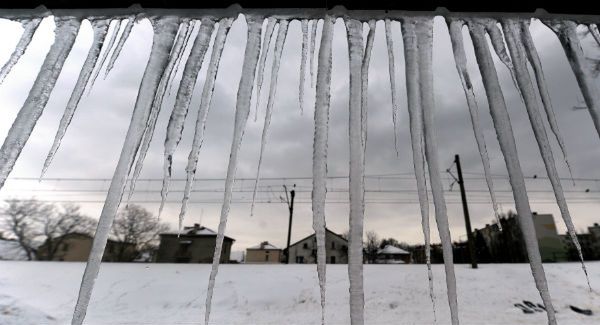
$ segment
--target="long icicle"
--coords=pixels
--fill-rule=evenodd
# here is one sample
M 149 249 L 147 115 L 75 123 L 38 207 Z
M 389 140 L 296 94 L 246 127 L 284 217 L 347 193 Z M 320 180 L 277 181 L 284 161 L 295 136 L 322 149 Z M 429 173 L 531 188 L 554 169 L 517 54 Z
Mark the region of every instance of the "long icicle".
M 308 41 L 309 43 L 308 34 L 308 25 L 309 21 L 307 19 L 303 19 L 301 22 L 302 37 L 301 54 L 300 74 L 299 81 L 299 103 L 301 115 L 303 114 L 304 108 L 304 97 L 305 83 L 306 67 L 307 61 L 306 63 L 308 52 Z
M 112 224 L 120 203 L 127 182 L 127 178 L 139 147 L 150 113 L 156 90 L 168 61 L 169 53 L 178 27 L 178 19 L 174 17 L 163 17 L 153 21 L 154 34 L 151 52 L 140 86 L 138 95 L 131 120 L 123 146 L 120 157 L 113 176 L 101 215 L 98 222 L 91 250 L 82 279 L 78 297 L 72 320 L 72 325 L 79 325 L 83 323 L 96 279 L 99 271 L 100 265 Z
M 563 138 L 560 132 L 558 124 L 556 120 L 555 115 L 550 96 L 539 56 L 529 30 L 529 21 L 522 20 L 520 23 L 521 40 L 525 48 L 527 57 L 533 69 L 538 89 L 546 115 L 548 123 L 561 150 L 564 159 L 572 179 L 573 179 L 571 167 L 568 160 L 566 148 Z
M 512 62 L 505 45 L 503 37 L 502 32 L 498 26 L 497 20 L 492 19 L 482 19 L 481 22 L 485 24 L 486 30 L 490 38 L 491 43 L 494 50 L 497 55 L 502 63 L 506 66 L 509 71 L 514 85 L 522 98 L 522 94 L 520 94 L 520 89 L 517 82 L 515 69 Z
M 98 62 L 97 67 L 91 78 L 89 82 L 88 91 L 88 96 L 91 91 L 96 80 L 107 58 L 109 53 L 113 47 L 117 38 L 120 29 L 123 22 L 121 19 L 116 24 L 110 36 L 105 48 L 99 61 Z
M 224 196 L 215 248 L 206 299 L 205 322 L 208 325 L 210 317 L 211 305 L 215 282 L 221 257 L 222 247 L 226 225 L 232 197 L 232 192 L 237 165 L 239 152 L 250 111 L 252 91 L 254 85 L 254 81 L 261 45 L 261 31 L 264 18 L 260 16 L 255 16 L 248 14 L 246 18 L 248 26 L 248 35 L 242 69 L 242 73 L 239 85 L 236 106 L 233 138 L 225 185 Z
M 8 133 L 0 150 L 0 189 L 2 188 L 23 148 L 27 142 L 31 134 L 47 103 L 61 71 L 65 61 L 71 50 L 76 38 L 81 22 L 80 20 L 68 17 L 55 17 L 56 28 L 55 31 L 55 40 L 46 56 L 34 83 L 24 103 L 12 125 Z
M 270 88 L 262 134 L 261 141 L 258 164 L 256 174 L 256 179 L 254 184 L 251 208 L 251 216 L 253 216 L 255 204 L 256 195 L 260 178 L 260 172 L 262 164 L 263 156 L 266 145 L 268 129 L 270 125 L 277 87 L 278 74 L 279 70 L 281 57 L 285 43 L 288 27 L 288 22 L 284 20 L 279 22 L 279 27 L 275 45 L 273 60 L 271 71 Z
M 172 49 L 170 55 L 170 59 L 168 67 L 165 72 L 164 91 L 159 93 L 158 106 L 158 110 L 162 105 L 163 99 L 172 80 L 173 71 L 179 62 L 181 52 L 185 51 L 185 41 L 187 37 L 187 32 L 190 28 L 189 24 L 190 24 L 189 20 L 184 20 L 181 24 Z M 159 208 L 158 216 L 160 217 L 164 208 L 168 193 L 171 177 L 171 171 L 172 161 L 167 159 L 167 142 L 169 139 L 169 134 L 171 130 L 167 127 L 167 135 L 165 141 L 165 149 L 163 164 L 163 178 L 161 190 L 161 202 Z M 172 159 L 172 154 L 168 157 Z
M 484 171 L 485 178 L 490 195 L 495 218 L 501 231 L 501 223 L 499 219 L 499 215 L 497 202 L 494 190 L 489 159 L 484 136 L 480 123 L 479 116 L 479 110 L 472 84 L 467 68 L 467 60 L 463 42 L 462 29 L 464 22 L 457 20 L 447 20 L 456 67 L 465 95 L 473 128 L 475 138 L 478 148 Z
M 331 16 L 326 16 L 323 21 L 323 26 L 318 55 L 318 63 L 316 86 L 316 93 L 314 115 L 314 128 L 312 174 L 312 196 L 313 228 L 315 232 L 317 247 L 317 271 L 320 290 L 321 316 L 321 324 L 325 324 L 326 272 L 326 229 L 325 206 L 327 191 L 327 166 L 330 96 L 332 69 L 332 44 L 335 18 Z
M 585 101 L 589 112 L 597 132 L 600 137 L 600 92 L 590 71 L 587 65 L 588 63 L 578 38 L 576 30 L 577 24 L 571 21 L 542 21 L 556 33 L 562 45 Z
M 128 22 L 124 29 L 114 50 L 111 55 L 106 67 L 105 72 L 104 78 L 106 78 L 116 62 L 125 44 L 128 39 L 135 24 L 137 16 L 133 15 L 128 18 Z
M 535 137 L 550 181 L 563 219 L 568 230 L 569 235 L 577 250 L 579 257 L 590 291 L 591 287 L 587 271 L 576 232 L 567 204 L 560 181 L 549 140 L 543 122 L 533 84 L 527 69 L 527 60 L 524 47 L 521 42 L 520 27 L 517 21 L 510 19 L 503 19 L 502 25 L 505 32 L 505 36 L 516 70 L 516 76 L 523 97 Z
M 260 97 L 262 87 L 264 72 L 265 64 L 268 53 L 273 32 L 277 22 L 276 18 L 270 17 L 267 20 L 267 25 L 265 30 L 264 37 L 262 44 L 262 48 L 258 65 L 256 86 L 257 84 L 256 93 L 256 103 L 254 121 L 257 120 L 260 101 L 261 95 Z
M 315 87 L 315 83 L 314 62 L 314 55 L 316 43 L 317 31 L 318 23 L 318 19 L 314 19 L 316 20 L 312 20 L 311 26 L 310 45 L 309 49 L 310 65 L 311 87 Z
M 76 83 L 59 124 L 52 146 L 48 153 L 42 169 L 40 180 L 44 176 L 60 146 L 61 142 L 74 115 L 81 98 L 85 90 L 85 87 L 88 82 L 96 63 L 109 26 L 110 20 L 106 19 L 92 19 L 91 24 L 93 29 L 94 37 L 93 41 Z
M 210 61 L 208 65 L 195 127 L 195 131 L 191 149 L 188 158 L 186 169 L 186 181 L 179 218 L 183 219 L 185 216 L 190 195 L 192 189 L 198 161 L 199 153 L 203 142 L 205 126 L 208 112 L 210 108 L 220 61 L 229 30 L 233 22 L 233 18 L 223 18 L 219 23 L 219 27 L 213 43 L 213 47 Z
M 393 50 L 393 35 L 392 31 L 391 22 L 389 19 L 385 19 L 385 28 L 386 40 L 388 56 L 388 63 L 390 83 L 391 90 L 392 104 L 392 116 L 394 135 L 394 146 L 396 151 L 396 155 L 399 156 L 398 140 L 399 132 L 399 103 L 398 92 L 396 87 L 395 76 L 395 62 Z
M 42 20 L 41 18 L 35 18 L 22 21 L 23 32 L 22 35 L 9 59 L 0 70 L 0 83 L 1 85 L 6 77 L 17 63 L 26 50 L 33 37 L 36 30 Z
M 376 20 L 370 20 L 368 23 L 369 29 L 365 46 L 364 54 L 361 71 L 362 81 L 361 87 L 363 95 L 361 99 L 362 124 L 362 130 L 363 134 L 362 137 L 363 147 L 365 150 L 365 155 L 362 155 L 364 159 L 366 156 L 367 129 L 368 107 L 368 99 L 369 69 L 371 58 L 372 51 L 376 30 Z
M 348 264 L 350 303 L 350 316 L 352 325 L 364 325 L 364 299 L 363 276 L 363 249 L 364 197 L 364 142 L 362 102 L 363 92 L 362 65 L 364 56 L 363 37 L 363 27 L 360 21 L 352 19 L 345 19 L 347 33 L 349 57 L 349 147 L 349 196 L 350 204 L 349 231 Z
M 162 104 L 165 97 L 172 73 L 178 62 L 179 53 L 183 50 L 184 38 L 184 34 L 178 33 L 169 54 L 168 61 L 155 93 L 149 118 L 145 128 L 143 137 L 135 164 L 134 170 L 131 179 L 127 201 L 129 202 L 135 190 L 135 186 L 141 172 L 145 158 L 153 138 L 155 128 L 159 114 L 162 108 Z M 161 201 L 161 205 L 159 209 L 158 217 L 159 219 L 165 203 Z M 183 29 L 182 24 L 180 24 L 179 28 L 180 32 Z
M 523 174 L 521 169 L 512 127 L 492 57 L 486 40 L 484 27 L 475 20 L 469 20 L 468 24 L 484 86 L 488 100 L 490 111 L 500 146 L 509 175 L 509 180 L 513 193 L 520 226 L 526 246 L 527 253 L 535 283 L 546 310 L 549 324 L 556 325 L 555 312 L 549 292 L 546 278 L 542 263 L 534 226 Z
M 426 167 L 423 144 L 423 119 L 421 107 L 419 84 L 419 72 L 417 46 L 414 21 L 408 20 L 401 23 L 404 47 L 407 98 L 409 118 L 409 123 L 413 161 L 413 166 L 415 174 L 421 217 L 422 229 L 424 237 L 426 262 L 430 297 L 435 320 L 436 316 L 435 311 L 435 299 L 433 281 L 433 275 L 431 265 L 431 247 L 429 213 L 429 202 L 427 190 L 426 175 L 425 169 Z
M 451 238 L 440 170 L 434 123 L 434 95 L 432 61 L 433 29 L 433 17 L 422 17 L 415 21 L 415 32 L 417 36 L 420 96 L 423 116 L 423 122 L 425 153 L 429 174 L 431 188 L 435 211 L 435 217 L 442 246 L 446 277 L 447 292 L 452 324 L 455 325 L 459 323 L 456 285 Z
M 176 62 L 174 68 L 170 73 L 168 85 L 169 85 L 168 92 L 169 96 L 170 96 L 174 85 L 174 81 L 181 65 L 181 61 L 183 60 L 185 49 L 186 49 L 190 39 L 191 39 L 196 22 L 195 20 L 185 20 L 184 27 L 185 25 L 185 32 L 183 35 L 183 44 L 181 50 L 177 54 Z
M 184 69 L 176 99 L 168 124 L 166 137 L 164 145 L 164 164 L 169 164 L 168 170 L 171 169 L 172 158 L 181 139 L 185 123 L 196 82 L 197 76 L 201 69 L 204 58 L 210 44 L 212 33 L 214 29 L 215 19 L 210 17 L 202 19 L 199 31 L 192 48 Z M 180 232 L 183 224 L 183 216 L 180 215 L 178 226 Z M 170 175 L 165 175 L 165 177 L 170 177 Z

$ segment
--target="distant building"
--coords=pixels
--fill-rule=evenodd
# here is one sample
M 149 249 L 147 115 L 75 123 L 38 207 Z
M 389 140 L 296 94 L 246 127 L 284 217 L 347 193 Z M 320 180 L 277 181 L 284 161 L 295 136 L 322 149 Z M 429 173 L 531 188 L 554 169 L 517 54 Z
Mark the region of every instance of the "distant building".
M 489 256 L 490 262 L 511 263 L 522 263 L 528 260 L 525 246 L 517 215 L 510 215 L 509 217 L 499 219 L 503 229 L 501 231 L 497 224 L 488 225 L 480 230 L 475 230 L 477 240 L 476 249 L 478 256 L 482 255 Z M 562 237 L 558 234 L 554 219 L 552 214 L 540 214 L 533 212 L 532 216 L 541 257 L 543 262 L 558 262 L 567 260 L 567 254 Z
M 160 244 L 156 256 L 156 262 L 161 263 L 212 263 L 216 244 L 217 233 L 210 229 L 195 223 L 192 227 L 184 227 L 179 237 L 177 231 L 162 233 L 160 235 Z M 230 262 L 231 246 L 235 240 L 229 237 L 225 236 L 223 242 L 220 259 L 221 264 Z
M 93 236 L 82 233 L 70 233 L 59 237 L 51 241 L 46 240 L 42 245 L 38 247 L 37 253 L 38 259 L 43 260 L 80 262 L 87 261 L 92 248 Z M 106 245 L 102 260 L 106 262 L 129 261 L 133 261 L 137 254 L 135 245 L 108 239 Z M 49 250 L 53 250 L 52 245 L 57 245 L 54 255 L 48 254 Z
M 317 249 L 316 236 L 317 235 L 313 234 L 300 240 L 290 246 L 289 251 L 289 263 L 306 264 L 316 264 Z M 326 248 L 326 259 L 328 264 L 348 264 L 348 241 L 339 235 L 326 228 L 325 244 Z
M 282 258 L 282 250 L 271 244 L 267 240 L 258 245 L 251 247 L 247 248 L 246 252 L 245 263 L 261 263 L 265 264 L 280 263 Z
M 577 234 L 577 238 L 580 245 L 584 260 L 600 260 L 600 226 L 598 223 L 594 223 L 593 226 L 588 227 L 588 233 Z M 568 259 L 572 261 L 578 261 L 579 257 L 578 253 L 574 245 L 571 240 L 570 234 L 566 234 L 562 236 L 564 245 L 567 251 Z
M 378 250 L 377 253 L 377 257 L 375 261 L 378 264 L 407 264 L 411 263 L 411 253 L 403 249 L 396 247 L 392 245 L 386 245 L 385 247 Z

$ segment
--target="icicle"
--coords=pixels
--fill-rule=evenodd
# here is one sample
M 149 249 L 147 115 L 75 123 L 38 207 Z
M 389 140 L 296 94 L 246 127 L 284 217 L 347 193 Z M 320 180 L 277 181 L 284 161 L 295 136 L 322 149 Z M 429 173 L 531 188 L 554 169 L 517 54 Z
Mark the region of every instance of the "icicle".
M 271 81 L 265 117 L 261 139 L 261 144 L 258 164 L 254 186 L 251 207 L 251 216 L 253 216 L 257 189 L 260 179 L 260 172 L 262 164 L 263 153 L 266 146 L 267 134 L 270 124 L 277 86 L 278 75 L 281 57 L 287 34 L 288 26 L 288 22 L 284 20 L 279 23 L 279 27 L 275 45 L 272 68 L 271 69 Z
M 451 315 L 451 320 L 452 324 L 459 324 L 458 313 L 457 297 L 452 248 L 452 244 L 440 171 L 438 159 L 438 151 L 435 136 L 435 128 L 433 119 L 434 101 L 433 76 L 432 63 L 433 26 L 433 19 L 429 17 L 424 17 L 415 21 L 415 30 L 417 38 L 417 43 L 420 95 L 423 118 L 423 123 L 425 151 L 425 155 L 429 173 L 430 183 L 435 210 L 435 216 L 439 234 L 442 245 L 446 277 L 447 292 Z
M 363 237 L 364 207 L 364 145 L 362 101 L 365 94 L 362 93 L 362 83 L 363 41 L 363 30 L 361 21 L 351 19 L 345 20 L 349 50 L 349 68 L 350 74 L 349 97 L 349 143 L 350 147 L 349 158 L 349 190 L 350 208 L 349 229 L 348 268 L 350 288 L 350 316 L 352 325 L 364 325 L 364 299 L 363 276 Z
M 324 19 L 319 51 L 318 56 L 318 62 L 314 116 L 313 164 L 312 162 L 313 181 L 312 196 L 313 228 L 315 232 L 317 247 L 317 269 L 320 291 L 321 315 L 321 324 L 325 324 L 326 266 L 326 249 L 325 244 L 326 230 L 325 207 L 327 188 L 327 161 L 330 97 L 331 80 L 332 70 L 332 41 L 334 33 L 334 26 L 335 18 L 327 15 Z
M 180 51 L 177 54 L 176 60 L 174 68 L 170 73 L 168 85 L 169 85 L 169 89 L 168 93 L 170 97 L 173 88 L 174 82 L 183 58 L 185 50 L 193 33 L 195 25 L 195 20 L 186 20 L 184 24 L 185 33 L 183 35 L 183 44 Z
M 34 34 L 42 19 L 40 18 L 35 18 L 22 21 L 23 33 L 21 37 L 9 59 L 0 70 L 0 83 L 1 85 L 6 77 L 17 63 L 26 50 L 33 37 Z
M 122 50 L 135 24 L 136 17 L 133 15 L 128 18 L 128 22 L 124 29 L 124 30 L 119 39 L 116 46 L 114 51 L 113 51 L 106 68 L 104 78 L 106 78 L 112 69 Z
M 189 57 L 186 63 L 181 82 L 173 109 L 169 120 L 164 147 L 164 158 L 165 170 L 169 170 L 169 174 L 165 174 L 165 179 L 170 176 L 172 158 L 181 139 L 185 122 L 192 96 L 198 74 L 202 66 L 205 54 L 209 46 L 215 22 L 213 18 L 204 18 L 202 22 Z M 179 231 L 181 231 L 183 219 L 180 215 L 179 224 Z
M 571 21 L 544 21 L 544 23 L 552 29 L 557 35 L 562 45 L 569 62 L 574 73 L 580 89 L 582 93 L 598 135 L 600 136 L 600 93 L 596 84 L 587 65 L 588 64 L 576 32 L 577 24 Z
M 537 52 L 536 48 L 529 30 L 529 21 L 521 21 L 520 26 L 521 40 L 525 48 L 528 59 L 533 69 L 538 89 L 550 128 L 554 135 L 557 142 L 558 143 L 572 179 L 573 180 L 572 172 L 567 155 L 566 146 L 559 130 L 558 124 L 556 120 L 547 85 L 545 79 L 540 59 Z
M 314 56 L 316 41 L 318 20 L 316 19 L 312 21 L 311 27 L 310 46 L 309 50 L 310 62 L 310 69 L 311 83 L 311 87 L 315 87 L 314 66 Z
M 303 114 L 304 106 L 304 89 L 306 70 L 306 62 L 308 53 L 308 20 L 304 19 L 301 21 L 302 37 L 301 62 L 300 68 L 299 91 L 299 100 L 301 115 Z
M 15 163 L 33 130 L 46 105 L 62 69 L 64 63 L 72 47 L 78 32 L 80 21 L 79 19 L 57 17 L 55 20 L 56 26 L 54 43 L 47 54 L 29 94 L 12 125 L 8 133 L 0 150 L 0 189 L 2 188 Z
M 213 43 L 213 47 L 210 61 L 208 66 L 196 122 L 194 136 L 191 150 L 189 154 L 186 169 L 186 183 L 179 217 L 183 219 L 186 213 L 187 206 L 192 188 L 198 160 L 199 153 L 202 145 L 207 115 L 210 107 L 221 56 L 229 30 L 233 22 L 233 18 L 224 18 L 219 23 L 219 27 Z
M 393 50 L 393 36 L 391 26 L 391 22 L 389 19 L 385 19 L 385 27 L 386 39 L 388 55 L 388 62 L 390 83 L 392 100 L 392 112 L 394 136 L 394 144 L 397 156 L 399 156 L 398 140 L 399 132 L 398 116 L 399 114 L 399 103 L 398 93 L 396 88 L 395 77 L 395 62 Z
M 102 55 L 97 65 L 97 69 L 96 70 L 91 78 L 90 83 L 88 87 L 88 95 L 90 93 L 103 65 L 107 58 L 109 53 L 114 45 L 118 34 L 120 29 L 123 22 L 122 20 L 119 20 L 114 29 L 110 35 L 109 40 L 105 49 L 102 53 Z
M 464 48 L 462 29 L 464 22 L 456 20 L 448 20 L 448 26 L 451 39 L 452 47 L 457 70 L 466 98 L 475 137 L 483 167 L 486 181 L 489 191 L 492 203 L 494 213 L 499 229 L 502 230 L 499 218 L 498 207 L 494 191 L 493 182 L 490 169 L 490 164 L 484 136 L 480 123 L 478 106 L 471 81 L 467 68 L 467 60 Z
M 432 306 L 435 320 L 435 298 L 433 288 L 433 275 L 431 267 L 430 248 L 429 200 L 427 191 L 426 176 L 425 170 L 426 166 L 423 146 L 423 117 L 421 109 L 421 105 L 419 85 L 419 74 L 417 44 L 414 21 L 403 21 L 401 25 L 404 45 L 405 67 L 407 97 L 413 161 L 413 165 L 415 173 L 421 216 L 422 229 L 424 236 L 425 250 L 430 298 L 432 302 Z
M 95 281 L 99 272 L 100 264 L 113 221 L 117 211 L 127 182 L 127 178 L 139 147 L 150 113 L 156 90 L 168 60 L 169 54 L 177 29 L 177 19 L 173 17 L 166 17 L 153 20 L 154 35 L 151 53 L 140 86 L 138 95 L 132 117 L 120 157 L 113 176 L 101 215 L 98 222 L 91 250 L 82 280 L 72 320 L 72 325 L 79 325 L 83 323 Z
M 376 31 L 376 20 L 372 20 L 368 21 L 369 31 L 367 35 L 367 40 L 365 45 L 364 56 L 362 64 L 362 69 L 361 73 L 362 77 L 362 84 L 361 86 L 363 95 L 361 99 L 362 123 L 363 121 L 362 129 L 363 133 L 362 137 L 363 147 L 366 152 L 367 130 L 368 96 L 368 83 L 369 69 L 374 39 Z M 362 156 L 365 158 L 365 155 Z
M 189 28 L 189 21 L 185 20 L 181 25 L 172 49 L 170 53 L 170 60 L 166 70 L 165 69 L 164 91 L 158 93 L 158 110 L 162 105 L 163 99 L 172 79 L 173 71 L 179 62 L 181 52 L 184 51 L 185 42 Z M 159 218 L 162 213 L 167 196 L 171 177 L 172 154 L 174 153 L 175 148 L 171 145 L 173 137 L 178 133 L 173 128 L 175 121 L 171 122 L 171 118 L 169 122 L 170 128 L 168 126 L 165 142 L 165 149 L 163 167 L 163 173 L 164 175 L 161 190 L 161 202 L 158 214 Z M 173 149 L 173 153 L 169 151 Z M 185 121 L 181 121 L 182 124 Z
M 246 46 L 241 78 L 239 85 L 236 106 L 234 129 L 233 139 L 232 144 L 226 179 L 223 204 L 221 211 L 217 238 L 208 287 L 206 301 L 205 323 L 208 325 L 210 316 L 212 296 L 214 290 L 215 280 L 218 270 L 221 254 L 228 213 L 230 208 L 235 174 L 237 166 L 238 155 L 249 114 L 253 85 L 261 44 L 261 31 L 264 18 L 247 14 L 246 18 L 248 26 L 248 36 Z
M 257 78 L 256 85 L 257 83 L 256 98 L 256 105 L 255 112 L 254 121 L 257 121 L 258 112 L 259 108 L 260 100 L 261 96 L 260 95 L 262 87 L 264 71 L 265 64 L 269 49 L 272 35 L 277 21 L 274 17 L 269 17 L 267 20 L 267 25 L 265 30 L 264 37 L 262 45 L 262 49 L 258 65 Z
M 497 21 L 492 19 L 486 19 L 481 21 L 485 21 L 485 25 L 493 47 L 497 55 L 502 63 L 506 66 L 509 71 L 511 75 L 512 80 L 518 92 L 520 92 L 520 88 L 519 88 L 516 80 L 515 69 L 508 53 L 504 42 L 502 33 L 500 29 L 497 24 Z
M 527 111 L 541 155 L 557 201 L 558 206 L 570 236 L 577 250 L 590 290 L 591 288 L 581 249 L 565 198 L 559 176 L 556 167 L 552 151 L 539 108 L 533 84 L 528 71 L 525 50 L 521 42 L 520 27 L 517 21 L 510 19 L 504 19 L 502 23 L 509 50 L 516 68 L 516 75 L 518 83 L 521 90 Z
M 600 32 L 596 24 L 589 24 L 588 27 L 589 30 L 596 42 L 600 47 Z
M 111 20 L 106 19 L 94 20 L 92 18 L 91 22 L 94 34 L 94 39 L 80 73 L 77 81 L 62 117 L 51 148 L 44 163 L 41 174 L 40 179 L 41 180 L 49 167 L 58 149 L 70 123 L 74 115 L 80 100 L 85 90 L 85 87 L 88 82 L 96 63 Z
M 512 189 L 518 216 L 518 220 L 522 231 L 533 276 L 547 313 L 549 325 L 556 324 L 555 312 L 548 289 L 546 278 L 542 263 L 528 199 L 524 178 L 521 170 L 513 131 L 493 60 L 485 38 L 484 29 L 482 25 L 473 20 L 468 20 L 469 28 L 475 51 L 476 56 L 489 103 L 490 110 L 497 136 L 509 175 L 509 182 Z

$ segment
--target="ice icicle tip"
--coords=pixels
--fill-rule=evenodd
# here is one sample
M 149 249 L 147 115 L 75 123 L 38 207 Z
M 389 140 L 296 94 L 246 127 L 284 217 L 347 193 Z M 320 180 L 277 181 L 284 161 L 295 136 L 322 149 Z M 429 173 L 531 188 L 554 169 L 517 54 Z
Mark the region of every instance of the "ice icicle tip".
M 108 63 L 105 72 L 104 79 L 106 79 L 109 73 L 112 69 L 122 50 L 134 26 L 137 21 L 136 15 L 132 15 L 128 18 L 128 22 L 123 32 L 120 37 Z
M 25 52 L 34 35 L 34 34 L 42 19 L 40 18 L 35 18 L 31 19 L 25 19 L 21 21 L 23 32 L 20 39 L 11 55 L 8 60 L 0 70 L 0 85 L 2 84 L 6 77 L 17 63 L 21 57 Z

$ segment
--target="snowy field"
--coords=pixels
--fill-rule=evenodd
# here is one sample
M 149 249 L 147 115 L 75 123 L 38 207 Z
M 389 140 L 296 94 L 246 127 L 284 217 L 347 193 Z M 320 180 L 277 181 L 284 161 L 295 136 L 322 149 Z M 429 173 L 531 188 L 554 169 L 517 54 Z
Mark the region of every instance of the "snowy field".
M 162 264 L 121 264 L 103 263 L 87 316 L 87 324 L 202 324 L 204 317 L 204 302 L 210 265 Z M 213 324 L 318 324 L 320 317 L 318 282 L 314 265 L 222 265 L 217 279 L 211 319 Z M 85 263 L 49 262 L 14 262 L 0 261 L 0 324 L 69 324 Z M 482 265 L 477 271 L 465 265 L 457 265 L 458 298 L 461 324 L 546 324 L 545 313 L 525 314 L 513 304 L 527 300 L 541 303 L 527 264 Z M 365 265 L 365 319 L 367 324 L 433 324 L 434 318 L 428 293 L 425 265 Z M 589 262 L 588 267 L 594 292 L 588 291 L 579 263 L 545 264 L 559 324 L 600 324 L 600 263 Z M 327 309 L 326 320 L 328 324 L 349 324 L 347 269 L 345 265 L 333 265 L 327 267 Z M 438 324 L 446 324 L 449 320 L 449 311 L 445 295 L 443 265 L 434 265 L 436 300 L 436 312 Z M 581 315 L 570 310 L 569 304 L 594 311 L 592 316 Z

